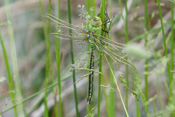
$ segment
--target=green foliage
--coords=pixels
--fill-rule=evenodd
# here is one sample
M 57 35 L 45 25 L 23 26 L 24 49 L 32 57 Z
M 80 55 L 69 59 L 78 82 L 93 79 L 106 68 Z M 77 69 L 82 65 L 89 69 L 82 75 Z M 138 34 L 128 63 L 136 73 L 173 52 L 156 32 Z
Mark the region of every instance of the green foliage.
M 48 1 L 48 6 L 41 0 L 38 1 L 40 10 L 40 13 L 34 15 L 43 20 L 38 23 L 30 22 L 31 26 L 25 25 L 25 31 L 21 31 L 19 24 L 25 19 L 21 20 L 21 14 L 15 12 L 11 13 L 10 9 L 15 11 L 15 4 L 10 4 L 5 0 L 7 20 L 0 23 L 3 40 L 0 34 L 0 43 L 3 53 L 0 57 L 3 56 L 1 67 L 0 84 L 7 85 L 8 89 L 0 88 L 6 92 L 0 99 L 4 100 L 10 96 L 10 100 L 12 105 L 4 106 L 5 109 L 0 111 L 0 116 L 8 112 L 13 109 L 14 116 L 30 116 L 30 114 L 38 113 L 42 116 L 48 117 L 51 116 L 84 116 L 88 117 L 105 115 L 111 117 L 124 115 L 128 117 L 133 113 L 138 117 L 143 116 L 175 116 L 174 80 L 173 82 L 174 71 L 174 16 L 174 0 L 170 0 L 166 2 L 158 0 L 153 1 L 143 0 L 145 1 L 137 0 L 130 3 L 128 0 L 115 2 L 111 0 L 103 0 L 100 2 L 93 0 L 86 0 L 86 5 L 81 1 L 78 9 L 80 9 L 80 19 L 77 18 L 78 14 L 74 4 L 69 0 L 67 2 L 58 1 L 58 5 L 52 3 L 51 0 Z M 87 103 L 86 85 L 81 86 L 82 82 L 86 82 L 90 75 L 93 75 L 91 81 L 92 85 L 91 93 L 94 93 L 89 102 Z M 29 51 L 33 54 L 29 54 L 19 46 L 24 45 L 27 49 L 30 45 Z M 24 55 L 18 54 L 18 50 L 22 50 L 28 56 L 23 58 Z M 58 7 L 58 17 L 53 13 L 57 8 Z M 21 41 L 18 33 L 25 36 Z M 32 32 L 39 33 L 37 39 Z M 33 17 L 26 21 L 35 21 Z M 44 47 L 40 47 L 40 42 L 44 43 Z M 62 8 L 67 4 L 68 10 Z M 68 16 L 68 22 L 63 17 Z M 87 112 L 81 111 L 87 108 Z M 29 44 L 35 42 L 34 46 Z M 41 17 L 47 13 L 46 17 Z M 39 49 L 42 53 L 37 53 Z M 27 36 L 23 34 L 26 31 Z M 93 59 L 89 58 L 94 55 Z M 81 25 L 80 21 L 84 22 Z M 42 28 L 42 31 L 37 31 Z M 24 86 L 29 83 L 29 86 Z M 25 97 L 23 100 L 23 93 Z M 10 40 L 6 39 L 7 36 Z M 35 59 L 30 59 L 36 57 Z

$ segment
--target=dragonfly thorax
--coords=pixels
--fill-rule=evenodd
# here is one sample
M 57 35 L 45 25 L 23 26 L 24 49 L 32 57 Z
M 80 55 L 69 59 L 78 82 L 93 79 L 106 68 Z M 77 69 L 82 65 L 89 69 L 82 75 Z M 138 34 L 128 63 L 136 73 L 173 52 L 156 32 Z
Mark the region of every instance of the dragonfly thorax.
M 94 17 L 90 20 L 90 21 L 89 25 L 86 27 L 90 27 L 88 28 L 89 30 L 90 31 L 94 33 L 92 34 L 99 35 L 101 34 L 101 28 L 102 22 L 100 17 L 96 16 Z
M 90 23 L 92 26 L 93 27 L 101 27 L 102 23 L 101 18 L 97 16 L 93 17 L 93 18 Z

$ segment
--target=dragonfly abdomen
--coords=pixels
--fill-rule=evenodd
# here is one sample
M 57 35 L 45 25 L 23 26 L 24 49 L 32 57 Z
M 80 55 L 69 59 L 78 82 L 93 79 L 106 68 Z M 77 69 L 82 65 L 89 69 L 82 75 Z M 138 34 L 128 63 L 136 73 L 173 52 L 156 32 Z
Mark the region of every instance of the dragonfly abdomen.
M 90 63 L 90 71 L 91 69 L 89 76 L 89 84 L 88 91 L 88 95 L 87 99 L 88 103 L 90 103 L 92 98 L 93 92 L 93 85 L 94 73 L 93 68 L 94 70 L 94 55 L 93 51 L 94 51 L 92 48 L 91 52 Z

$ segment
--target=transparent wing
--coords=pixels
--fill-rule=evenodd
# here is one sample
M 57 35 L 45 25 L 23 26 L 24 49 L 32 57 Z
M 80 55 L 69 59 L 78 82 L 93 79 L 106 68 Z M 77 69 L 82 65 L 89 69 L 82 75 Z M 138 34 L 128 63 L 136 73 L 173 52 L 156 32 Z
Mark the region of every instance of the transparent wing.
M 138 73 L 137 72 L 137 70 L 134 64 L 129 61 L 128 60 L 130 59 L 126 59 L 127 55 L 126 53 L 122 52 L 121 48 L 123 47 L 117 48 L 115 48 L 120 46 L 118 45 L 111 45 L 111 43 L 109 44 L 103 45 L 100 41 L 99 39 L 95 44 L 97 49 L 98 53 L 102 54 L 105 61 L 106 59 L 107 63 L 105 62 L 103 66 L 103 69 L 107 69 L 111 68 L 109 66 L 109 64 L 113 66 L 113 70 L 116 72 L 118 72 L 122 71 L 123 74 L 123 67 L 126 65 L 128 65 L 128 70 L 130 74 L 131 72 L 131 75 L 134 74 Z M 110 40 L 108 43 L 111 42 Z M 107 62 L 110 61 L 110 63 Z
M 53 26 L 51 27 L 54 28 L 54 33 L 51 33 L 51 34 L 56 36 L 58 38 L 64 40 L 72 40 L 76 42 L 77 43 L 78 41 L 78 44 L 83 43 L 86 41 L 87 42 L 88 35 L 88 31 L 84 28 L 86 27 L 82 25 L 83 26 L 76 26 L 68 23 L 62 20 L 61 20 L 54 16 L 50 14 L 46 14 L 45 17 L 49 19 L 50 19 L 51 23 L 49 23 Z M 70 30 L 71 28 L 72 32 L 70 33 L 69 29 Z
M 67 30 L 71 29 L 72 30 L 72 34 L 86 33 L 87 31 L 87 30 L 82 28 L 84 28 L 83 24 L 82 26 L 76 26 L 68 23 L 60 19 L 59 19 L 56 17 L 50 14 L 46 14 L 46 16 L 44 16 L 52 21 L 51 24 L 53 26 L 57 29 L 58 29 L 63 32 L 65 28 L 66 29 L 69 29 Z M 69 33 L 65 33 L 63 34 L 67 34 Z
M 107 39 L 103 37 L 96 39 L 95 43 L 96 47 L 99 52 L 105 52 L 103 53 L 110 57 L 113 61 L 115 63 L 119 62 L 130 66 L 133 66 L 133 64 L 127 60 L 126 59 L 127 54 L 123 52 L 125 51 L 123 51 L 124 49 L 124 45 L 119 43 L 117 43 L 111 40 Z
M 110 45 L 113 49 L 114 48 L 119 51 L 123 50 L 125 45 L 120 43 L 118 43 L 112 40 L 110 40 L 107 38 L 100 35 L 95 35 L 96 37 L 100 37 L 95 39 L 98 40 L 102 43 L 102 44 L 107 45 L 110 47 Z

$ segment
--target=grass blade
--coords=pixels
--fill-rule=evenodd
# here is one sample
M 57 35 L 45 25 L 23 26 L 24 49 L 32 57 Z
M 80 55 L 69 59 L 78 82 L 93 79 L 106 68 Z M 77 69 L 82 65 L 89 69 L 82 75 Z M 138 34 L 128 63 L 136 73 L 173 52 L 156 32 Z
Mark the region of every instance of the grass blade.
M 59 97 L 59 117 L 62 117 L 62 101 L 61 96 L 62 92 L 61 79 L 61 72 L 60 68 L 61 64 L 61 52 L 60 45 L 60 41 L 59 37 L 55 37 L 55 48 L 56 56 L 57 70 L 57 75 L 58 87 L 59 93 L 58 91 Z M 60 19 L 60 0 L 58 0 L 58 19 Z M 58 26 L 59 28 L 59 23 Z M 58 111 L 57 109 L 56 111 Z
M 144 0 L 144 5 L 145 13 L 144 11 L 145 17 L 145 29 L 147 33 L 148 30 L 148 13 L 147 4 L 147 0 Z M 145 79 L 145 97 L 147 101 L 148 99 L 148 74 L 146 74 L 144 75 Z M 145 73 L 148 73 L 148 59 L 146 59 L 145 62 L 145 67 L 146 65 L 145 69 Z M 147 37 L 148 37 L 146 32 L 145 35 L 145 46 L 147 49 Z
M 50 43 L 49 39 L 50 25 L 50 21 L 49 19 L 48 26 L 47 28 L 46 26 L 44 17 L 42 17 L 42 22 L 43 26 L 44 34 L 46 45 L 46 56 L 45 60 L 46 64 L 45 69 L 45 89 L 46 87 L 45 94 L 44 102 L 45 108 L 44 117 L 48 117 L 49 116 L 49 112 L 47 104 L 47 98 L 48 92 L 47 90 L 49 82 L 49 79 L 51 75 L 51 68 L 50 64 L 51 66 L 50 51 Z M 43 5 L 41 0 L 39 0 L 40 11 L 42 15 L 43 13 L 44 15 L 44 10 Z M 49 0 L 48 14 L 49 12 L 50 14 L 51 8 L 51 0 Z
M 128 41 L 128 11 L 127 4 L 128 0 L 125 0 L 125 11 L 126 13 L 124 26 L 125 30 L 125 42 L 127 45 Z M 128 96 L 129 98 L 128 93 L 128 89 L 126 88 L 125 96 L 126 108 L 128 111 Z M 128 72 L 128 65 L 126 65 L 126 82 L 128 87 L 129 87 L 129 83 Z M 126 56 L 126 60 L 129 60 L 127 58 Z
M 98 117 L 100 117 L 100 112 L 101 98 L 101 86 L 102 74 L 99 74 L 99 78 L 97 79 L 99 79 L 98 84 L 98 98 L 97 113 Z M 102 0 L 100 12 L 100 17 L 103 23 L 105 20 L 105 12 L 106 4 L 106 0 Z M 99 59 L 99 72 L 102 73 L 102 62 L 103 58 L 102 60 L 103 56 L 104 55 L 100 54 Z M 104 38 L 105 34 L 102 30 L 101 32 L 101 36 L 103 36 Z M 102 25 L 102 29 L 106 29 L 104 27 L 106 26 Z
M 73 69 L 72 74 L 73 78 L 73 82 L 74 86 L 73 84 L 74 88 L 74 97 L 75 99 L 74 98 L 75 102 L 76 116 L 79 117 L 78 103 L 77 90 L 76 85 L 75 81 L 76 83 L 75 69 Z M 73 44 L 72 40 L 70 40 L 70 41 L 71 51 L 70 49 L 71 53 L 71 61 L 73 65 L 75 63 L 74 60 Z M 68 12 L 69 24 L 71 24 L 71 9 L 70 0 L 68 0 Z M 72 31 L 73 30 L 69 29 L 70 36 L 72 36 Z
M 168 59 L 168 53 L 167 49 L 166 40 L 164 29 L 164 26 L 162 17 L 162 13 L 161 9 L 160 0 L 157 0 L 159 11 L 160 18 L 161 24 L 162 33 L 163 39 L 163 43 L 165 51 L 165 55 Z M 172 82 L 171 71 L 170 70 L 170 66 L 169 62 L 167 62 L 167 66 L 169 81 L 171 87 Z M 174 94 L 173 93 L 171 89 L 172 89 L 170 86 L 169 91 L 170 89 L 169 94 L 169 102 L 173 97 L 174 96 L 170 94 Z
M 7 18 L 8 22 L 10 22 L 8 26 L 8 30 L 10 42 L 11 55 L 12 59 L 12 63 L 13 75 L 15 80 L 15 84 L 16 90 L 15 89 L 16 95 L 15 93 L 16 99 L 16 101 L 21 100 L 23 99 L 22 92 L 22 90 L 19 77 L 18 65 L 17 56 L 16 47 L 14 37 L 14 32 L 13 28 L 12 23 L 11 13 L 9 7 L 9 0 L 4 0 L 5 4 Z M 19 105 L 19 107 L 17 107 L 19 117 L 20 116 L 26 116 L 26 111 L 24 105 L 22 104 L 23 105 Z
M 15 92 L 13 91 L 15 91 L 13 83 L 13 79 L 12 78 L 9 64 L 8 59 L 7 53 L 5 47 L 1 34 L 1 31 L 0 34 L 0 42 L 2 47 L 3 53 L 4 58 L 7 72 L 7 76 L 9 77 L 7 77 L 9 82 L 8 85 L 10 91 L 11 101 L 14 106 L 16 104 L 15 99 Z M 14 112 L 14 116 L 17 117 L 17 111 L 16 107 L 13 108 Z
M 118 93 L 120 97 L 122 103 L 126 116 L 127 117 L 129 117 L 129 115 L 127 111 L 126 107 L 123 100 L 119 87 L 116 79 L 111 66 L 106 56 L 105 57 L 105 58 L 109 66 L 111 72 L 113 76 L 115 84 L 117 88 Z

